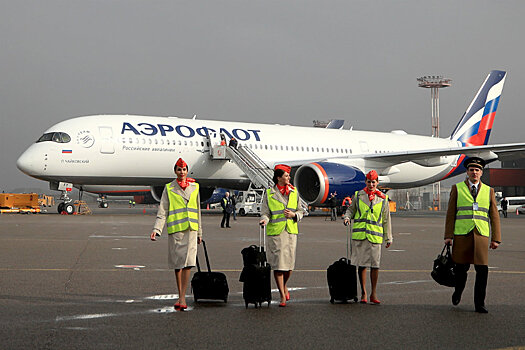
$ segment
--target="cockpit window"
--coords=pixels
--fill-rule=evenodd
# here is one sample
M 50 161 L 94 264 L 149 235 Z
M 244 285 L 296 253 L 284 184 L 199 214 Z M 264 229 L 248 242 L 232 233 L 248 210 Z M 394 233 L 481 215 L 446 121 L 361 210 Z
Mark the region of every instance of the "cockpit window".
M 40 142 L 51 141 L 59 143 L 67 143 L 71 141 L 71 139 L 69 135 L 65 133 L 61 132 L 50 132 L 52 133 L 47 133 L 41 136 L 37 141 L 37 143 Z

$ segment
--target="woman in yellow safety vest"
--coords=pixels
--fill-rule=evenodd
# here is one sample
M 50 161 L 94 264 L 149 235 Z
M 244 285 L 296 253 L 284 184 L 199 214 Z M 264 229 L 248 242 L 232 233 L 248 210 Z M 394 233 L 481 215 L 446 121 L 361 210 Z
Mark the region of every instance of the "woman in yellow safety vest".
M 352 264 L 358 266 L 358 272 L 361 288 L 361 303 L 367 303 L 366 280 L 366 268 L 370 267 L 370 274 L 372 290 L 370 296 L 370 302 L 373 304 L 380 304 L 376 291 L 379 272 L 381 252 L 381 246 L 384 240 L 386 241 L 386 248 L 389 248 L 393 241 L 391 229 L 390 211 L 388 201 L 388 197 L 377 189 L 378 183 L 378 175 L 376 171 L 372 170 L 366 176 L 366 187 L 362 190 L 356 192 L 352 201 L 344 216 L 344 224 L 349 226 L 351 218 L 355 221 L 352 227 L 352 249 L 351 260 Z
M 283 164 L 275 165 L 273 180 L 275 185 L 267 189 L 263 197 L 263 202 L 261 208 L 261 216 L 260 225 L 266 225 L 266 233 L 268 237 L 267 259 L 274 272 L 274 276 L 280 295 L 280 307 L 286 306 L 286 301 L 290 300 L 290 295 L 287 287 L 287 283 L 295 266 L 296 246 L 297 242 L 298 228 L 297 222 L 301 220 L 305 212 L 300 205 L 298 193 L 290 183 L 290 167 Z
M 165 185 L 153 230 L 150 236 L 152 241 L 156 241 L 156 236 L 160 236 L 165 223 L 167 223 L 168 239 L 168 265 L 170 269 L 174 269 L 179 296 L 178 302 L 174 305 L 176 310 L 184 310 L 188 307 L 185 298 L 191 270 L 196 264 L 197 245 L 202 242 L 202 233 L 199 186 L 194 179 L 188 178 L 188 165 L 180 157 L 173 168 L 177 177 L 174 181 Z

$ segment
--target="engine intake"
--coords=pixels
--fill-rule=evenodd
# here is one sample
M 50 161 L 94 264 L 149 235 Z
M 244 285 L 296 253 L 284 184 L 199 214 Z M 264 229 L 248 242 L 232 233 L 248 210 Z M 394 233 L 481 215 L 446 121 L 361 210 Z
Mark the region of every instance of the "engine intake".
M 319 205 L 324 204 L 330 193 L 337 192 L 337 199 L 341 200 L 348 195 L 352 196 L 355 191 L 362 189 L 365 185 L 365 175 L 357 168 L 337 163 L 323 162 L 304 164 L 295 172 L 294 184 L 302 198 L 310 204 L 315 205 Z

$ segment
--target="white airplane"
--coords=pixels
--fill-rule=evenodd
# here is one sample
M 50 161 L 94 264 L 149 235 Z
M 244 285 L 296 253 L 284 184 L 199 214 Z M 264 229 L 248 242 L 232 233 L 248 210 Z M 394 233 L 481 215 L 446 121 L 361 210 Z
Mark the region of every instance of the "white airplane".
M 29 176 L 49 182 L 51 189 L 64 189 L 65 182 L 80 187 L 92 185 L 149 186 L 154 198 L 159 198 L 164 185 L 174 178 L 173 165 L 180 156 L 189 164 L 189 176 L 194 178 L 201 184 L 202 198 L 210 195 L 215 187 L 247 189 L 251 179 L 232 161 L 211 159 L 212 147 L 220 143 L 220 134 L 235 138 L 254 152 L 270 167 L 282 162 L 293 166 L 294 183 L 303 199 L 314 205 L 323 204 L 330 192 L 336 191 L 341 199 L 364 187 L 365 174 L 373 168 L 380 174 L 379 183 L 385 188 L 397 189 L 414 187 L 432 183 L 464 172 L 462 164 L 467 156 L 480 156 L 489 162 L 497 159 L 498 155 L 525 150 L 525 143 L 493 145 L 487 145 L 506 76 L 505 71 L 491 71 L 449 138 L 410 135 L 400 129 L 390 133 L 249 123 L 148 116 L 120 115 L 101 115 L 78 117 L 63 121 L 51 127 L 18 158 L 17 167 Z

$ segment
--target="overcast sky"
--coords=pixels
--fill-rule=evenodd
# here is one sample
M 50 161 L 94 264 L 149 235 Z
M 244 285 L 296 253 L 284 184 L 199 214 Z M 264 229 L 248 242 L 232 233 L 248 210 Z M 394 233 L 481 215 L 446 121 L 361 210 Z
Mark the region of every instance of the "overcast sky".
M 417 87 L 416 78 L 423 75 L 441 75 L 452 79 L 452 86 L 440 91 L 441 137 L 449 135 L 491 69 L 507 70 L 508 75 L 491 136 L 491 143 L 524 142 L 523 97 L 521 82 L 525 82 L 524 1 L 257 1 L 157 1 L 151 0 L 47 1 L 0 0 L 0 189 L 7 191 L 22 187 L 47 187 L 46 183 L 28 177 L 16 168 L 16 158 L 51 125 L 74 116 L 97 114 L 175 115 L 205 119 L 287 124 L 311 126 L 313 120 L 346 119 L 346 128 L 383 131 L 402 129 L 410 133 L 430 135 L 430 91 Z

